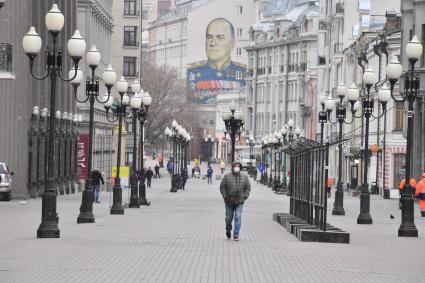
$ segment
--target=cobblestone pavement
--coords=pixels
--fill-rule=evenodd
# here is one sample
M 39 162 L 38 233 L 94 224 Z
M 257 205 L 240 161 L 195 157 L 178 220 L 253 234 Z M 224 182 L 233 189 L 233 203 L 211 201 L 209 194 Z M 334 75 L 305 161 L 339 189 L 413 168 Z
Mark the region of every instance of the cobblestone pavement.
M 288 212 L 288 200 L 286 196 L 273 194 L 270 189 L 258 184 L 253 185 L 251 196 L 244 207 L 240 241 L 226 240 L 224 230 L 224 206 L 218 188 L 219 180 L 208 186 L 205 179 L 189 179 L 185 192 L 169 193 L 170 179 L 166 177 L 159 180 L 154 179 L 152 188 L 146 192 L 152 206 L 125 210 L 125 215 L 109 215 L 110 193 L 102 192 L 100 204 L 95 204 L 94 212 L 96 219 L 96 224 L 76 224 L 82 194 L 58 197 L 61 239 L 36 239 L 36 231 L 40 222 L 41 208 L 41 199 L 32 199 L 23 204 L 18 200 L 0 203 L 0 282 L 423 282 L 423 272 L 425 264 L 425 218 L 419 218 L 415 206 L 416 224 L 419 230 L 419 238 L 397 238 L 400 215 L 396 200 L 384 200 L 378 196 L 372 196 L 371 209 L 374 225 L 356 225 L 360 199 L 345 195 L 346 216 L 329 216 L 330 223 L 351 233 L 351 244 L 302 243 L 271 219 L 273 212 Z M 333 204 L 333 197 L 329 202 L 330 211 Z M 128 200 L 127 190 L 123 195 Z M 396 219 L 389 218 L 391 212 Z

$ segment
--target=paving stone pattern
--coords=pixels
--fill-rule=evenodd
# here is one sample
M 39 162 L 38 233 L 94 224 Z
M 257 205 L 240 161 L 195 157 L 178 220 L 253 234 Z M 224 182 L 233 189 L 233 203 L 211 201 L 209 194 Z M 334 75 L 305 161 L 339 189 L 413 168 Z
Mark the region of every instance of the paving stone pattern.
M 425 258 L 425 218 L 419 218 L 417 204 L 415 208 L 416 223 L 419 230 L 419 238 L 398 238 L 397 231 L 401 217 L 396 200 L 384 200 L 378 196 L 371 196 L 373 225 L 357 225 L 356 220 L 359 210 L 359 199 L 345 195 L 344 201 L 346 216 L 329 216 L 328 222 L 351 233 L 351 244 L 302 243 L 272 219 L 273 212 L 288 212 L 288 196 L 274 194 L 270 189 L 258 184 L 253 184 L 251 196 L 244 208 L 240 238 L 239 242 L 225 239 L 224 226 L 224 205 L 218 188 L 219 182 L 214 177 L 212 186 L 202 179 L 189 179 L 185 190 L 170 194 L 170 178 L 166 178 L 153 180 L 152 188 L 147 190 L 147 198 L 152 202 L 151 206 L 137 209 L 125 209 L 125 215 L 109 215 L 110 195 L 106 192 L 101 193 L 101 204 L 94 204 L 95 224 L 76 224 L 82 194 L 58 197 L 57 205 L 60 218 L 61 239 L 36 239 L 36 233 L 41 216 L 41 199 L 30 199 L 24 206 L 17 200 L 0 203 L 0 282 L 387 282 L 424 282 Z M 329 202 L 329 212 L 333 205 L 333 195 Z M 122 193 L 128 204 L 128 191 Z M 396 217 L 393 221 L 389 216 L 390 212 Z

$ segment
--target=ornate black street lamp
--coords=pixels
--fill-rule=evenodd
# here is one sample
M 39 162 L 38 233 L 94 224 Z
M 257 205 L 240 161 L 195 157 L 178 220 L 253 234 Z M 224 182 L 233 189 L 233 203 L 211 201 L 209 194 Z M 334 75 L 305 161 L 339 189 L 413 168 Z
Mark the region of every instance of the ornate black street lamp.
M 397 102 L 404 103 L 407 99 L 408 103 L 407 118 L 408 116 L 407 129 L 407 137 L 406 160 L 405 159 L 406 167 L 405 184 L 401 192 L 402 217 L 402 221 L 398 231 L 398 236 L 403 237 L 418 237 L 418 231 L 414 223 L 414 203 L 413 196 L 414 190 L 410 184 L 412 165 L 413 130 L 414 128 L 414 103 L 418 98 L 420 83 L 420 79 L 419 75 L 415 70 L 415 64 L 420 58 L 423 52 L 423 47 L 415 34 L 412 39 L 406 46 L 406 53 L 411 68 L 405 73 L 404 88 L 404 95 L 400 98 L 395 97 L 393 93 L 394 87 L 396 83 L 399 79 L 402 73 L 402 67 L 396 56 L 387 66 L 387 77 L 391 85 L 390 91 L 391 97 Z
M 365 137 L 363 155 L 364 153 L 364 166 L 363 183 L 361 188 L 360 201 L 360 213 L 357 219 L 357 224 L 372 224 L 372 219 L 370 213 L 370 196 L 368 180 L 368 176 L 369 146 L 369 135 L 370 117 L 379 118 L 383 116 L 386 111 L 386 105 L 390 98 L 390 93 L 383 91 L 378 91 L 378 100 L 381 104 L 383 110 L 381 114 L 376 117 L 373 115 L 374 105 L 374 98 L 370 96 L 370 91 L 371 87 L 375 84 L 376 80 L 375 74 L 370 67 L 363 73 L 363 82 L 366 88 L 363 94 L 361 99 L 362 105 L 362 115 L 359 117 L 355 116 L 355 112 L 357 108 L 354 104 L 353 115 L 358 118 L 365 116 Z M 354 90 L 351 91 L 355 91 L 355 85 L 349 88 Z
M 120 179 L 121 152 L 122 126 L 123 118 L 131 117 L 131 111 L 127 107 L 130 100 L 126 92 L 128 88 L 128 84 L 122 76 L 121 78 L 116 84 L 117 89 L 120 96 L 119 100 L 114 102 L 111 96 L 108 98 L 104 104 L 107 120 L 112 123 L 116 123 L 118 120 L 118 134 L 117 157 L 117 164 L 116 171 L 115 184 L 113 188 L 113 203 L 109 214 L 124 214 L 124 209 L 122 205 L 122 189 Z M 111 115 L 109 110 L 113 110 Z
M 77 219 L 77 223 L 94 223 L 95 219 L 93 213 L 93 201 L 95 185 L 91 177 L 92 167 L 92 159 L 93 153 L 92 144 L 94 132 L 94 107 L 95 101 L 102 104 L 106 102 L 110 97 L 111 89 L 116 81 L 116 74 L 109 64 L 102 76 L 102 80 L 103 80 L 107 89 L 107 92 L 101 100 L 99 97 L 99 82 L 100 78 L 96 76 L 95 72 L 101 61 L 101 56 L 95 45 L 93 45 L 86 55 L 87 62 L 91 71 L 91 76 L 86 79 L 85 97 L 84 99 L 80 99 L 77 94 L 78 87 L 79 87 L 83 80 L 84 76 L 83 72 L 78 68 L 76 77 L 71 82 L 74 92 L 74 97 L 76 101 L 83 104 L 89 101 L 89 129 L 88 152 L 88 160 L 87 177 L 82 195 L 82 202 L 80 206 L 80 213 Z M 71 69 L 70 74 L 74 71 Z
M 243 120 L 243 116 L 242 112 L 236 110 L 236 105 L 232 102 L 230 106 L 230 110 L 224 110 L 222 113 L 222 119 L 224 120 L 225 126 L 225 137 L 230 136 L 231 146 L 231 162 L 232 164 L 235 160 L 235 144 L 240 138 L 241 132 L 243 128 L 244 123 Z
M 203 158 L 207 161 L 208 165 L 210 165 L 210 161 L 213 156 L 213 151 L 214 139 L 209 133 L 204 139 L 205 144 L 204 142 Z
M 148 111 L 149 107 L 152 103 L 152 98 L 148 92 L 143 91 L 139 86 L 138 82 L 132 84 L 132 90 L 137 89 L 140 91 L 141 103 L 137 111 L 133 112 L 133 116 L 136 115 L 137 120 L 139 120 L 140 136 L 140 141 L 139 145 L 140 151 L 140 167 L 139 171 L 141 175 L 139 181 L 139 197 L 138 201 L 139 205 L 145 205 L 149 206 L 151 204 L 146 198 L 145 172 L 145 168 L 143 156 L 144 156 L 144 137 L 145 139 L 144 131 L 146 119 L 148 115 Z M 133 148 L 134 155 L 133 156 L 133 164 L 137 159 L 136 150 L 137 149 Z M 137 195 L 137 191 L 133 197 L 135 202 L 135 198 Z M 133 118 L 133 124 L 137 121 Z M 137 179 L 133 179 L 136 180 L 136 188 L 137 189 Z M 134 124 L 135 130 L 136 128 L 136 124 Z M 133 143 L 136 144 L 136 139 Z M 136 135 L 134 133 L 134 140 Z M 132 192 L 133 195 L 133 189 Z
M 246 139 L 246 143 L 247 143 L 249 147 L 249 151 L 250 161 L 248 170 L 249 176 L 254 177 L 256 167 L 254 163 L 255 161 L 255 157 L 253 149 L 254 149 L 255 144 L 255 140 L 253 136 L 251 135 Z
M 266 158 L 267 146 L 267 141 L 265 137 L 264 136 L 261 140 L 261 145 L 262 153 L 261 158 L 263 169 L 262 167 L 260 182 L 261 184 L 265 184 L 266 182 L 267 167 L 266 164 L 267 162 Z
M 172 144 L 173 150 L 172 148 L 173 154 L 173 162 L 171 183 L 171 187 L 170 192 L 177 192 L 177 190 L 181 188 L 181 174 L 180 170 L 182 170 L 184 165 L 182 153 L 183 145 L 187 143 L 190 139 L 190 136 L 185 129 L 181 126 L 174 120 L 172 123 L 171 128 L 166 127 L 165 134 L 167 138 Z
M 334 99 L 330 97 L 325 100 L 325 108 L 327 112 L 326 116 L 328 121 L 333 124 L 339 123 L 339 139 L 338 148 L 339 152 L 338 165 L 338 178 L 337 189 L 335 194 L 335 198 L 334 207 L 332 211 L 332 215 L 345 215 L 345 211 L 343 205 L 343 199 L 344 197 L 342 175 L 343 152 L 342 143 L 343 127 L 344 123 L 349 124 L 353 123 L 354 119 L 354 111 L 355 113 L 354 104 L 359 100 L 359 92 L 355 84 L 347 90 L 347 88 L 344 83 L 340 83 L 337 87 L 336 93 L 339 98 L 339 102 L 336 109 L 336 119 L 334 122 L 331 118 L 331 114 L 335 107 L 335 103 Z M 347 121 L 345 120 L 346 116 L 346 108 L 344 105 L 344 97 L 346 97 L 349 102 L 352 115 L 351 120 Z M 323 138 L 321 136 L 321 141 Z
M 66 79 L 61 75 L 63 58 L 62 60 L 63 50 L 57 47 L 57 42 L 58 36 L 64 25 L 64 17 L 58 8 L 57 4 L 53 4 L 52 8 L 46 15 L 45 20 L 47 28 L 52 38 L 53 47 L 47 47 L 46 55 L 47 59 L 45 69 L 47 70 L 46 74 L 41 77 L 36 76 L 33 71 L 34 61 L 41 49 L 42 44 L 42 40 L 37 33 L 34 27 L 31 27 L 29 32 L 23 37 L 23 47 L 30 60 L 30 71 L 32 76 L 38 80 L 50 79 L 51 87 L 50 103 L 49 134 L 47 153 L 48 158 L 47 175 L 42 201 L 42 220 L 37 232 L 37 238 L 60 238 L 60 233 L 57 222 L 56 203 L 57 199 L 56 195 L 55 168 L 55 148 L 54 133 L 56 126 L 56 120 L 54 116 L 56 109 L 56 87 L 58 78 L 64 81 L 72 81 L 77 75 L 78 63 L 84 54 L 86 49 L 86 44 L 77 29 L 69 40 L 67 44 L 69 54 L 72 58 L 75 68 L 71 78 Z

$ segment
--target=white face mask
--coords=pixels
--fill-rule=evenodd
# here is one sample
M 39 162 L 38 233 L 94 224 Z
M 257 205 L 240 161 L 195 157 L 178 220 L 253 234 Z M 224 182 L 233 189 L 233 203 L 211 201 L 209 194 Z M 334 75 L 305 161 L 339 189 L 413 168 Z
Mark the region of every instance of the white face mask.
M 233 170 L 235 173 L 239 173 L 240 171 L 240 167 L 234 167 Z

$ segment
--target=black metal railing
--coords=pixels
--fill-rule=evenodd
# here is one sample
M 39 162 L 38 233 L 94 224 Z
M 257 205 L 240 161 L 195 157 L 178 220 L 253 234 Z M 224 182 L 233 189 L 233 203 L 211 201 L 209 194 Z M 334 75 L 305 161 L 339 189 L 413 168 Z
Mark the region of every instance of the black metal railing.
M 5 72 L 12 72 L 12 70 L 13 48 L 11 44 L 7 43 L 0 43 L 0 71 Z
M 284 147 L 284 152 L 290 155 L 290 167 L 291 173 L 288 194 L 290 197 L 290 214 L 305 220 L 308 224 L 317 226 L 321 231 L 326 231 L 327 201 L 327 193 L 326 182 L 328 175 L 327 169 L 329 152 L 329 144 L 322 145 L 314 141 L 303 138 L 300 138 L 288 144 Z

